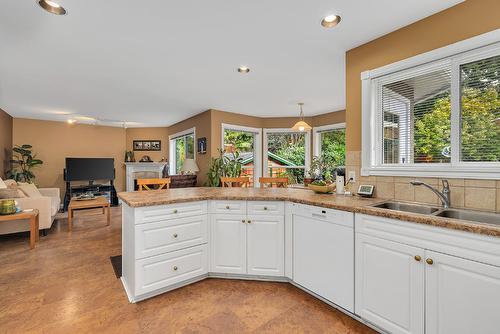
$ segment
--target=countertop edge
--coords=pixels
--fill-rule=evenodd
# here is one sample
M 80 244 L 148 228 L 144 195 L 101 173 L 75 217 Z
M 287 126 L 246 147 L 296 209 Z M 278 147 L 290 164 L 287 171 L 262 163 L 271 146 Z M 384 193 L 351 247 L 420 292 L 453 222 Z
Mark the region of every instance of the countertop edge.
M 263 195 L 256 194 L 242 195 L 233 195 L 229 194 L 221 195 L 216 194 L 187 197 L 180 197 L 173 199 L 163 199 L 143 201 L 131 201 L 123 196 L 127 192 L 122 192 L 117 195 L 122 201 L 130 207 L 135 208 L 183 203 L 207 200 L 233 200 L 278 201 L 288 201 L 294 203 L 316 206 L 332 209 L 381 217 L 400 220 L 408 222 L 466 232 L 494 237 L 500 237 L 500 226 L 481 223 L 477 223 L 463 220 L 419 214 L 376 208 L 369 205 L 374 203 L 384 201 L 384 199 L 372 199 L 371 204 L 361 205 L 345 205 L 325 202 L 318 200 L 310 200 L 298 198 L 293 196 L 275 195 L 270 196 L 269 194 Z

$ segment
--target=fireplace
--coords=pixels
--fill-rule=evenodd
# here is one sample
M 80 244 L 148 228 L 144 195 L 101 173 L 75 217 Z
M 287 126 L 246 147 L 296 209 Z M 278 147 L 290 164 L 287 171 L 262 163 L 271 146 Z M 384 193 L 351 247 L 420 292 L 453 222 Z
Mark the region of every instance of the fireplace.
M 132 191 L 137 190 L 136 181 L 134 181 L 138 178 L 158 178 L 162 176 L 163 168 L 167 165 L 168 167 L 168 162 L 153 162 L 149 163 L 131 162 L 125 162 L 126 170 L 126 191 Z

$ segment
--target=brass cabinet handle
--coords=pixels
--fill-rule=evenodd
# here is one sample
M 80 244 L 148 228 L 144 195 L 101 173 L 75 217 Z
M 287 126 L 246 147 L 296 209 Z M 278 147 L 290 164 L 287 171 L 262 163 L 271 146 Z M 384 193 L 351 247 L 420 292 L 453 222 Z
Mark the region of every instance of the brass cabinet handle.
M 417 255 L 413 258 L 417 261 L 420 262 L 421 260 L 421 256 Z
M 230 206 L 228 205 L 227 204 L 226 209 L 230 209 Z
M 178 210 L 176 208 L 173 212 L 174 214 L 178 213 Z
M 177 271 L 178 269 L 177 265 L 176 267 L 175 265 L 173 268 L 174 271 Z
M 433 260 L 431 258 L 427 258 L 426 261 L 427 264 L 432 265 L 433 264 Z
M 172 237 L 177 238 L 178 236 L 178 234 L 176 233 L 172 235 L 174 236 Z

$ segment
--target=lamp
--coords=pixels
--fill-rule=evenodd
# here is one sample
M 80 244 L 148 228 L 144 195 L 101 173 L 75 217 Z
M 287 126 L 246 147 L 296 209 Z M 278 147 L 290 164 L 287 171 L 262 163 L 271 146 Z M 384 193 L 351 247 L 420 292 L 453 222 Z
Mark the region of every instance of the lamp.
M 182 166 L 180 171 L 184 173 L 182 174 L 194 174 L 199 171 L 198 165 L 196 163 L 194 159 L 185 159 Z
M 304 117 L 303 108 L 304 103 L 300 102 L 298 105 L 300 109 L 300 119 L 292 128 L 292 130 L 301 132 L 308 131 L 312 129 L 312 127 L 304 121 Z

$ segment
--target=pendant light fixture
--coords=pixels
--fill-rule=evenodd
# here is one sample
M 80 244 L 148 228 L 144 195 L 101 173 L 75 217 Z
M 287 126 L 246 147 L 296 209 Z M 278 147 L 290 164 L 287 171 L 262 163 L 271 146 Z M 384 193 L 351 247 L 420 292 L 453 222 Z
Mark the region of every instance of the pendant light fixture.
M 292 130 L 301 132 L 308 131 L 312 129 L 312 127 L 304 121 L 304 117 L 303 108 L 304 103 L 300 102 L 298 105 L 300 109 L 300 119 L 292 128 Z

